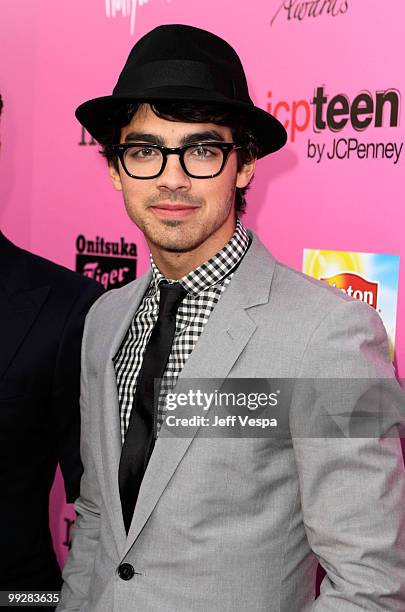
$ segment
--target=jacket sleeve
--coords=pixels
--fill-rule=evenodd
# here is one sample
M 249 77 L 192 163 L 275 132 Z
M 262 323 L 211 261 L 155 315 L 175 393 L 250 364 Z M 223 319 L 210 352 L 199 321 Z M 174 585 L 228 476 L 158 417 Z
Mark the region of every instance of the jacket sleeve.
M 322 420 L 318 413 L 315 429 L 302 433 L 313 415 L 314 406 L 320 406 L 312 393 L 311 401 L 296 400 L 291 413 L 294 450 L 298 469 L 303 516 L 309 544 L 326 572 L 319 596 L 311 607 L 312 612 L 404 611 L 405 606 L 405 480 L 403 459 L 397 429 L 404 416 L 402 392 L 396 382 L 390 361 L 386 333 L 379 317 L 371 308 L 359 302 L 345 301 L 323 319 L 312 335 L 303 359 L 300 377 L 321 381 L 323 388 L 330 389 L 320 403 L 330 418 Z M 389 410 L 383 416 L 383 436 L 375 436 L 360 428 L 351 431 L 346 426 L 350 420 L 350 411 L 355 412 L 362 396 L 364 409 L 364 397 L 368 398 L 376 380 L 386 379 L 400 398 L 395 407 L 383 406 Z M 325 431 L 323 423 L 333 421 L 338 425 Z
M 64 481 L 67 502 L 73 502 L 78 497 L 82 466 L 80 455 L 80 409 L 79 405 L 80 385 L 80 365 L 81 345 L 84 323 L 87 312 L 93 303 L 103 292 L 103 287 L 96 282 L 86 283 L 85 287 L 81 287 L 67 317 L 60 342 L 55 366 L 52 393 L 52 420 L 50 426 L 51 435 L 54 445 L 54 451 L 60 466 Z
M 80 484 L 80 495 L 76 500 L 74 505 L 77 516 L 75 523 L 72 529 L 72 546 L 63 571 L 64 584 L 62 588 L 60 602 L 57 608 L 57 612 L 63 612 L 72 610 L 83 612 L 87 609 L 87 603 L 90 581 L 99 540 L 100 505 L 101 505 L 99 489 L 90 446 L 91 435 L 90 428 L 91 424 L 86 351 L 86 334 L 88 327 L 86 320 L 82 348 L 82 363 L 80 379 L 80 401 L 81 423 L 80 450 L 83 466 L 83 474 Z

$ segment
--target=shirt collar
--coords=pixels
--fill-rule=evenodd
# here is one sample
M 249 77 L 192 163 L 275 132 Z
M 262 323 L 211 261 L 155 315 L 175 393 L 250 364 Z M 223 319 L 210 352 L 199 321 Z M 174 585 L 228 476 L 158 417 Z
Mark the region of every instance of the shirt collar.
M 197 294 L 222 281 L 237 265 L 247 250 L 250 240 L 246 230 L 238 218 L 233 235 L 227 244 L 211 258 L 206 262 L 178 280 L 187 291 L 188 293 Z M 166 278 L 160 271 L 154 261 L 152 254 L 150 254 L 151 265 L 152 269 L 152 282 L 157 293 L 159 285 L 162 281 L 173 282 L 177 282 Z

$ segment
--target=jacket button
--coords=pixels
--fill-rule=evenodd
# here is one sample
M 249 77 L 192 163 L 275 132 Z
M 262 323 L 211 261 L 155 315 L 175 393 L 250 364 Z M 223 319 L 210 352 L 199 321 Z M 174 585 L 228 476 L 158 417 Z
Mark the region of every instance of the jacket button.
M 128 563 L 122 563 L 118 568 L 118 574 L 121 579 L 127 581 L 132 579 L 135 573 L 134 569 L 132 565 Z

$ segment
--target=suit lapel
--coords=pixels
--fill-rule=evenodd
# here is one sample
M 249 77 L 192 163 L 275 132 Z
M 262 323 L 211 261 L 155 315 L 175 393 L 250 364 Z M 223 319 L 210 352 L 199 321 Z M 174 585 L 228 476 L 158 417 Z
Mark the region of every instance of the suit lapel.
M 0 358 L 0 379 L 3 377 L 13 358 L 36 319 L 49 292 L 49 286 L 37 287 L 32 287 L 32 281 L 26 268 L 26 261 L 23 251 L 9 242 L 0 232 L 0 341 L 1 345 Z
M 175 392 L 186 379 L 216 379 L 217 384 L 226 377 L 256 329 L 256 325 L 248 313 L 249 308 L 268 302 L 275 261 L 254 234 L 253 242 L 231 281 L 212 313 L 203 332 L 179 377 Z M 195 427 L 187 438 L 182 438 L 162 436 L 158 438 L 144 477 L 142 483 L 126 545 L 125 555 L 131 547 L 141 531 L 199 428 Z
M 120 415 L 119 402 L 114 364 L 113 359 L 119 349 L 141 300 L 151 280 L 151 273 L 147 273 L 134 285 L 129 285 L 122 301 L 117 305 L 116 301 L 113 302 L 113 309 L 108 318 L 110 322 L 110 331 L 104 333 L 103 345 L 100 349 L 100 355 L 107 355 L 105 362 L 101 367 L 102 374 L 100 386 L 102 390 L 101 405 L 101 419 L 100 436 L 103 470 L 107 491 L 106 497 L 109 501 L 107 508 L 113 528 L 118 551 L 122 551 L 125 545 L 126 537 L 122 515 L 118 482 L 118 471 L 122 445 L 121 438 Z M 116 325 L 117 321 L 121 322 L 117 330 Z

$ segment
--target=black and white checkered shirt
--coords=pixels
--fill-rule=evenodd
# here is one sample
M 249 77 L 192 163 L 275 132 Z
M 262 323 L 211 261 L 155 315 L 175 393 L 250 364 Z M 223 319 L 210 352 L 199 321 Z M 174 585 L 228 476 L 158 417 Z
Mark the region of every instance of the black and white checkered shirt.
M 178 377 L 204 328 L 214 307 L 233 276 L 233 272 L 243 257 L 249 245 L 249 236 L 238 219 L 234 233 L 228 243 L 212 258 L 179 280 L 188 293 L 180 305 L 176 317 L 176 329 L 173 343 L 167 366 L 162 380 L 158 411 L 158 428 L 163 421 L 165 409 L 165 396 L 175 385 Z M 162 281 L 175 282 L 162 276 L 151 255 L 152 280 L 137 310 L 123 342 L 114 360 L 119 399 L 122 442 L 124 441 L 129 422 L 133 399 L 135 395 L 137 379 L 142 364 L 144 352 L 152 330 L 157 320 L 159 304 L 159 285 Z

